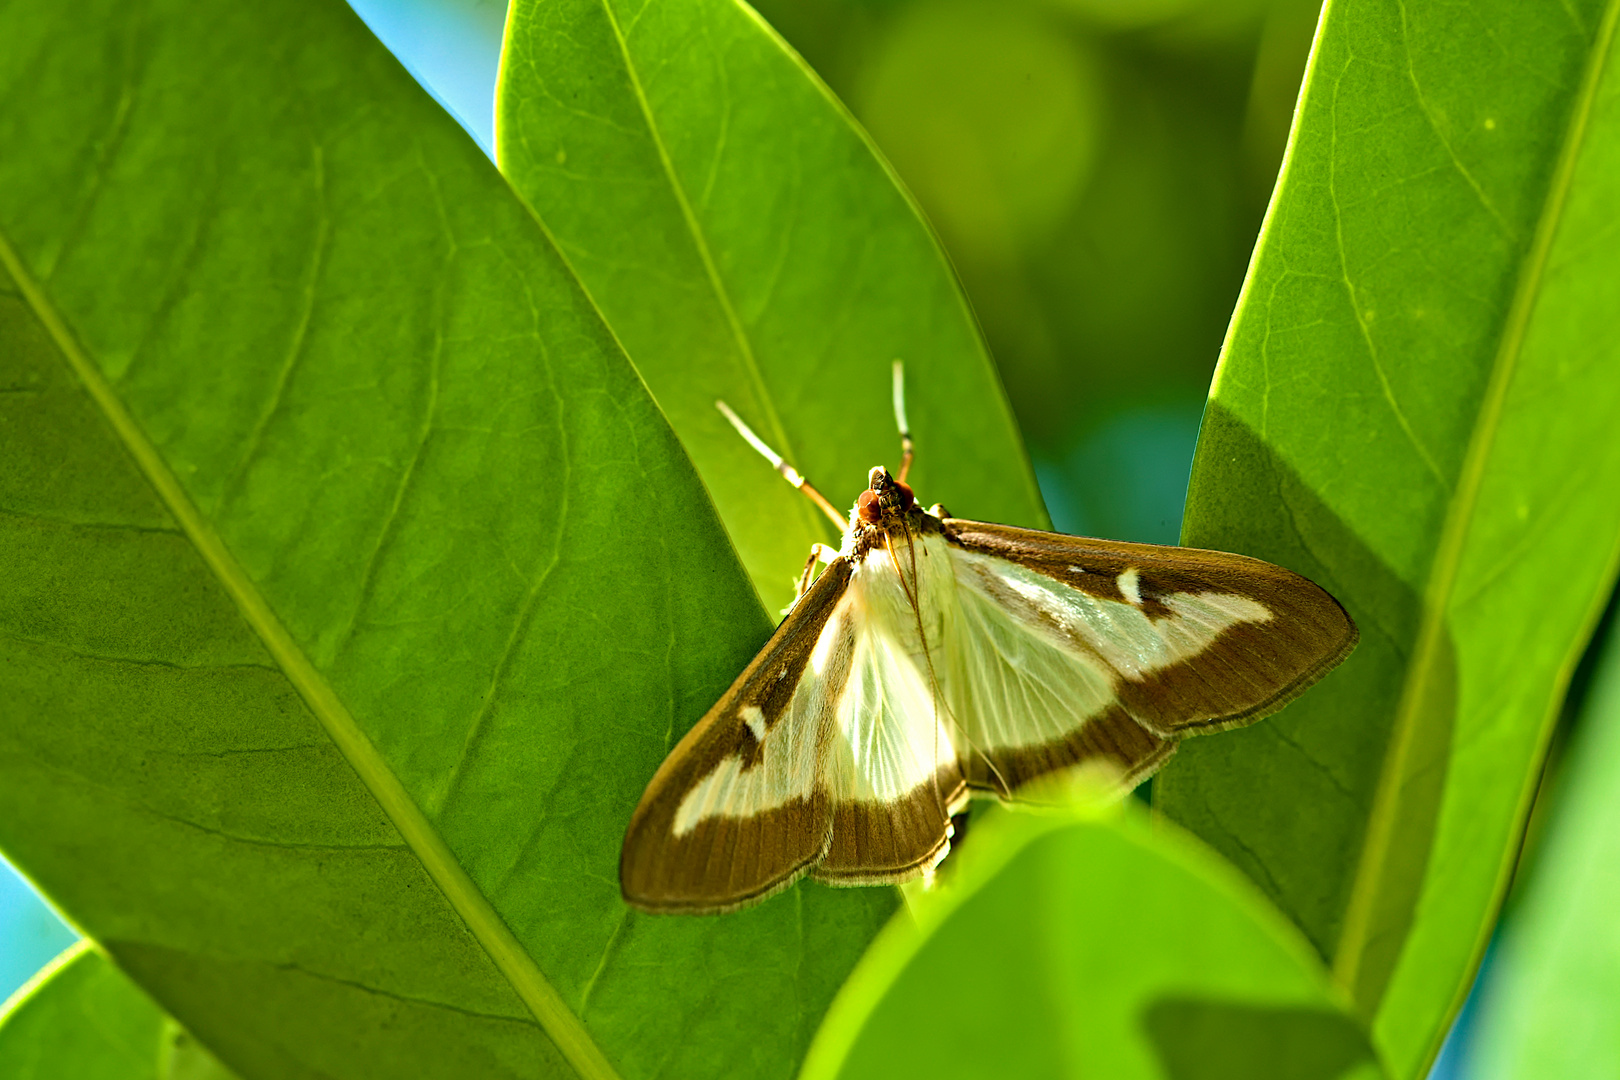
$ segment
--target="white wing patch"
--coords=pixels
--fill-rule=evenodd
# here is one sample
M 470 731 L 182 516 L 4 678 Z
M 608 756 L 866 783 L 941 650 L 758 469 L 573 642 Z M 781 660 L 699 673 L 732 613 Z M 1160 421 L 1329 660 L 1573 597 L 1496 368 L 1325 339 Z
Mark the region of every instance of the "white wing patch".
M 763 743 L 766 735 L 766 726 L 763 711 L 756 706 L 748 705 L 740 708 L 740 716 L 752 734 L 756 742 Z
M 918 620 L 887 552 L 877 551 L 866 558 L 854 573 L 839 609 L 858 628 L 848 680 L 836 712 L 837 732 L 829 765 L 829 783 L 836 800 L 895 801 L 925 784 L 933 783 L 939 770 L 956 762 L 957 752 L 935 694 L 919 634 Z M 925 598 L 950 582 L 939 577 L 948 567 L 943 560 L 923 557 L 923 542 L 918 539 L 918 573 Z M 924 599 L 924 615 L 939 607 Z M 937 641 L 937 631 L 929 633 L 929 641 Z
M 783 718 L 769 724 L 757 706 L 742 706 L 737 717 L 755 737 L 759 759 L 747 769 L 741 753 L 726 756 L 685 794 L 674 815 L 673 834 L 684 836 L 706 819 L 723 816 L 744 817 L 809 797 L 820 783 L 835 801 L 891 802 L 935 781 L 938 771 L 957 762 L 957 750 L 942 708 L 938 707 L 920 637 L 917 618 L 888 554 L 877 550 L 855 568 L 846 591 L 821 632 Z M 929 642 L 938 641 L 941 600 L 954 603 L 954 585 L 943 549 L 918 562 L 925 596 L 944 592 L 923 604 L 935 624 L 928 633 Z M 829 718 L 833 729 L 823 737 L 823 718 Z
M 723 758 L 685 794 L 675 812 L 672 831 L 677 838 L 691 832 L 700 822 L 713 817 L 744 817 L 812 796 L 821 772 L 820 733 L 828 713 L 826 668 L 841 641 L 846 649 L 848 640 L 837 612 L 827 621 L 783 716 L 770 726 L 759 707 L 745 704 L 737 714 L 755 738 L 757 761 L 747 769 L 743 757 L 735 753 Z
M 1270 621 L 1272 612 L 1254 599 L 1226 592 L 1176 593 L 1158 598 L 1169 614 L 1151 618 L 1143 608 L 1140 572 L 1130 567 L 1114 579 L 1124 602 L 1095 597 L 1008 560 L 956 547 L 937 535 L 914 538 L 918 616 L 889 552 L 876 549 L 861 560 L 816 643 L 783 716 L 771 722 L 756 705 L 742 706 L 736 717 L 754 737 L 754 763 L 747 769 L 741 752 L 725 757 L 686 793 L 674 815 L 674 834 L 680 837 L 713 816 L 744 817 L 813 796 L 819 786 L 835 801 L 893 802 L 901 799 L 974 751 L 1026 747 L 1061 741 L 1115 704 L 1121 679 L 1138 679 L 1200 654 L 1223 631 L 1240 623 Z M 897 552 L 909 584 L 912 551 Z
M 951 715 L 962 727 L 965 740 L 984 752 L 1061 741 L 1109 707 L 1116 699 L 1113 674 L 1092 658 L 1058 646 L 1002 604 L 964 581 L 958 591 L 959 615 L 943 639 L 946 696 Z
M 1139 572 L 1136 568 L 1132 567 L 1119 574 L 1116 581 L 1117 587 L 1126 600 L 1134 606 L 1139 607 L 1143 604 L 1140 592 L 1140 577 Z
M 964 616 L 976 612 L 976 619 L 964 618 L 962 633 L 968 637 L 956 647 L 968 663 L 975 652 L 999 651 L 1011 672 L 999 675 L 1000 682 L 1045 687 L 1056 696 L 1062 685 L 1049 670 L 1053 664 L 1077 666 L 1086 673 L 1068 678 L 1096 688 L 1090 702 L 1096 712 L 1111 699 L 1117 678 L 1138 679 L 1194 657 L 1207 648 L 1221 632 L 1240 623 L 1269 621 L 1273 615 L 1265 605 L 1238 594 L 1211 592 L 1170 594 L 1159 599 L 1172 615 L 1152 618 L 1143 610 L 1139 573 L 1131 567 L 1115 580 L 1127 603 L 1092 596 L 1013 562 L 952 546 L 947 548 L 956 576 Z M 1006 698 L 1008 708 L 1021 708 L 1019 696 L 998 690 L 990 672 L 967 673 L 972 685 L 962 694 Z M 1008 724 L 1025 725 L 1014 713 Z M 1108 696 L 1098 705 L 1098 693 Z

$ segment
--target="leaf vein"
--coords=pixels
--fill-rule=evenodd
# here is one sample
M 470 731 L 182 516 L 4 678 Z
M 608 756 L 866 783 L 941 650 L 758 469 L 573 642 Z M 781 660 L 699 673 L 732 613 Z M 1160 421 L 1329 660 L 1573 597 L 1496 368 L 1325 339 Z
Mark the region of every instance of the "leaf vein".
M 1446 153 L 1451 165 L 1507 240 L 1518 242 L 1517 234 L 1471 172 L 1462 161 L 1455 148 L 1442 130 L 1432 106 L 1428 101 L 1418 80 L 1408 36 L 1408 13 L 1406 0 L 1396 0 L 1401 22 L 1401 45 L 1406 59 L 1405 74 L 1419 110 L 1436 141 Z
M 1372 923 L 1393 838 L 1397 810 L 1428 685 L 1446 642 L 1448 617 L 1457 599 L 1455 592 L 1461 564 L 1508 393 L 1514 377 L 1569 192 L 1599 86 L 1607 66 L 1620 13 L 1620 0 L 1608 0 L 1570 109 L 1564 138 L 1531 241 L 1522 258 L 1509 310 L 1430 571 L 1419 626 L 1368 824 L 1362 853 L 1333 961 L 1333 972 L 1342 985 L 1354 987 L 1379 928 Z M 1497 895 L 1505 886 L 1505 875 L 1496 883 Z M 1370 1011 L 1377 1002 L 1361 1002 Z
M 172 526 L 151 526 L 120 522 L 82 521 L 51 514 L 45 514 L 0 507 L 0 517 L 8 518 L 67 528 L 162 535 L 184 538 L 183 530 Z
M 325 180 L 324 151 L 318 142 L 312 145 L 313 175 L 320 209 L 316 227 L 316 234 L 304 283 L 302 305 L 287 352 L 279 369 L 269 397 L 255 422 L 238 463 L 222 488 L 217 504 L 220 512 L 226 508 L 240 489 L 252 464 L 260 453 L 269 426 L 284 404 L 286 392 L 293 374 L 306 354 L 310 327 L 318 299 L 318 286 L 329 243 L 330 219 Z
M 1338 96 L 1340 85 L 1355 57 L 1349 57 L 1334 84 L 1331 118 L 1328 188 L 1329 200 L 1333 208 L 1335 225 L 1335 249 L 1339 258 L 1342 282 L 1348 303 L 1365 346 L 1368 358 L 1384 398 L 1402 431 L 1422 462 L 1443 490 L 1450 491 L 1450 485 L 1431 454 L 1420 438 L 1395 396 L 1364 315 L 1349 270 L 1348 257 L 1343 232 L 1343 213 L 1336 186 L 1338 162 Z
M 135 89 L 138 83 L 138 73 L 127 71 L 108 135 L 103 138 L 101 148 L 94 163 L 89 189 L 82 198 L 73 218 L 63 231 L 61 240 L 49 264 L 40 268 L 40 279 L 48 283 L 53 279 L 56 271 L 76 246 L 86 224 L 105 190 L 110 174 L 113 160 L 121 149 L 128 130 L 128 121 L 135 98 Z
M 258 670 L 278 672 L 279 668 L 271 664 L 248 662 L 221 664 L 187 664 L 154 658 L 142 658 L 110 655 L 77 648 L 60 641 L 34 637 L 5 629 L 0 629 L 0 638 L 14 642 L 63 652 L 82 660 L 105 664 L 163 668 L 178 671 L 221 671 Z
M 560 433 L 561 461 L 559 489 L 562 493 L 556 513 L 557 524 L 551 553 L 546 565 L 534 577 L 521 605 L 500 657 L 495 665 L 479 711 L 469 727 L 461 750 L 439 800 L 439 815 L 443 816 L 459 794 L 475 744 L 482 736 L 519 646 L 526 637 L 541 592 L 550 576 L 561 562 L 564 527 L 570 505 L 568 480 L 572 473 L 572 463 L 563 411 L 563 399 L 557 391 L 550 357 L 541 345 L 541 365 L 546 373 L 557 409 L 556 430 Z
M 739 317 L 713 257 L 707 237 L 696 216 L 655 119 L 644 89 L 639 72 L 610 0 L 599 0 L 620 50 L 632 91 L 647 126 L 647 130 L 708 281 L 734 339 L 747 374 L 755 389 L 760 407 L 782 454 L 789 460 L 797 460 L 760 368 L 750 339 Z
M 326 678 L 291 635 L 253 581 L 205 519 L 165 461 L 24 266 L 6 236 L 0 232 L 0 265 L 13 277 L 70 366 L 159 496 L 288 678 L 454 910 L 569 1063 L 585 1080 L 618 1080 L 616 1072 L 581 1021 L 566 1004 L 371 741 Z
M 440 275 L 435 300 L 433 347 L 428 368 L 428 389 L 426 401 L 410 458 L 401 474 L 388 510 L 377 532 L 377 538 L 368 555 L 352 609 L 344 629 L 334 640 L 334 654 L 342 649 L 352 638 L 364 609 L 375 588 L 375 579 L 385 552 L 394 536 L 404 504 L 413 487 L 419 466 L 433 433 L 438 407 L 439 386 L 445 340 L 444 327 L 444 275 Z M 459 247 L 450 226 L 436 177 L 421 156 L 421 147 L 417 145 L 419 160 L 433 193 L 448 243 L 445 259 L 447 267 L 454 259 Z
M 620 903 L 614 928 L 594 970 L 582 990 L 578 1012 L 583 1019 L 588 1012 L 591 997 L 600 978 L 620 949 L 625 929 L 630 917 L 630 907 Z
M 528 1027 L 536 1026 L 533 1021 L 520 1016 L 484 1012 L 470 1009 L 434 999 L 406 995 L 347 978 L 313 970 L 297 963 L 283 962 L 274 965 L 277 970 L 290 971 L 322 981 L 345 986 L 370 994 L 412 1005 L 422 1005 L 477 1019 L 519 1024 Z

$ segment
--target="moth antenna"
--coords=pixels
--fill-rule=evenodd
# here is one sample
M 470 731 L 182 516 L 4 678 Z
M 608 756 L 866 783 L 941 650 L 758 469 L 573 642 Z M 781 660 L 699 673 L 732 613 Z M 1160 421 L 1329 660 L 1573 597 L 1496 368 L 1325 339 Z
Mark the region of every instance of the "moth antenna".
M 790 484 L 808 497 L 835 525 L 841 534 L 848 531 L 849 523 L 816 488 L 752 431 L 723 400 L 717 400 L 715 404 L 717 408 L 748 443 L 771 463 L 772 467 L 784 477 Z
M 896 420 L 901 438 L 903 456 L 898 476 L 899 482 L 905 483 L 913 458 L 913 443 L 905 410 L 903 361 L 896 359 L 893 363 L 893 403 Z

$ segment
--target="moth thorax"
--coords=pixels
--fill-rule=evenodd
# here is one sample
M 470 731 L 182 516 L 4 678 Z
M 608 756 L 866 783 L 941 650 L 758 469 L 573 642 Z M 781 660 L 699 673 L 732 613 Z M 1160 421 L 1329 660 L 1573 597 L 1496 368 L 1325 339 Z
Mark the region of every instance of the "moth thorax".
M 862 522 L 871 525 L 879 523 L 886 514 L 903 513 L 916 503 L 911 487 L 894 479 L 884 467 L 878 466 L 872 469 L 869 476 L 869 488 L 858 497 L 856 508 L 858 516 Z

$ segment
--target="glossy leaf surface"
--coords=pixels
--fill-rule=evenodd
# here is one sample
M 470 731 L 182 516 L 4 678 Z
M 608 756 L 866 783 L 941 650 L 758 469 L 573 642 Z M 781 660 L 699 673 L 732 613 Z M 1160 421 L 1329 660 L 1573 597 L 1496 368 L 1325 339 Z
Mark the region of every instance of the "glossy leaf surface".
M 168 1016 L 144 992 L 94 949 L 79 943 L 57 958 L 0 1010 L 0 1074 L 14 1080 L 235 1080 L 234 1075 Z
M 485 158 L 340 3 L 10 3 L 0 10 L 0 551 L 0 846 L 155 999 L 244 1077 L 788 1075 L 836 986 L 894 902 L 888 891 L 802 888 L 728 921 L 637 918 L 620 903 L 615 870 L 623 827 L 657 761 L 739 670 L 770 628 L 696 477 L 638 377 L 528 212 Z
M 1141 813 L 1067 810 L 1049 814 L 1001 813 L 975 825 L 959 860 L 931 893 L 911 892 L 914 920 L 898 919 L 879 938 L 837 998 L 808 1058 L 804 1079 L 887 1077 L 1098 1077 L 1182 1080 L 1371 1080 L 1382 1075 L 1369 1044 L 1306 942 L 1242 877 L 1174 829 L 1152 829 Z
M 874 464 L 898 465 L 899 450 L 890 402 L 889 363 L 897 357 L 907 364 L 909 419 L 919 447 L 913 478 L 919 498 L 970 518 L 1040 526 L 1046 518 L 1000 385 L 944 255 L 876 152 L 829 92 L 751 10 L 736 0 L 514 0 L 497 102 L 497 160 L 536 212 L 637 366 L 688 450 L 769 609 L 782 607 L 812 542 L 837 542 L 825 518 L 780 481 L 713 408 L 721 397 L 840 508 L 849 507 Z
M 1467 1062 L 1480 1080 L 1530 1080 L 1545 1077 L 1591 1080 L 1620 1074 L 1620 949 L 1620 795 L 1620 635 L 1611 633 L 1574 738 L 1567 749 L 1557 797 L 1527 890 L 1514 907 L 1489 973 Z
M 1235 861 L 1305 930 L 1354 994 L 1396 1076 L 1422 1075 L 1469 983 L 1506 883 L 1562 689 L 1612 581 L 1620 536 L 1619 337 L 1613 332 L 1620 246 L 1611 242 L 1620 208 L 1620 78 L 1613 65 L 1615 2 L 1446 4 L 1335 0 L 1325 12 L 1281 181 L 1223 355 L 1195 464 L 1183 542 L 1267 557 L 1315 578 L 1344 602 L 1363 629 L 1360 649 L 1316 690 L 1268 724 L 1188 745 L 1160 781 L 1159 805 Z

